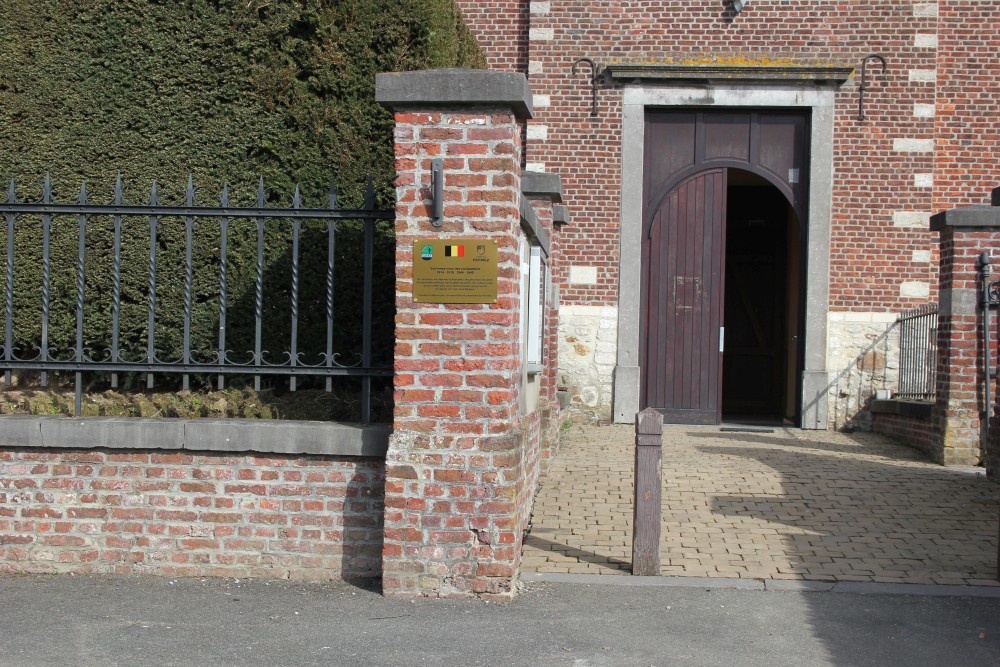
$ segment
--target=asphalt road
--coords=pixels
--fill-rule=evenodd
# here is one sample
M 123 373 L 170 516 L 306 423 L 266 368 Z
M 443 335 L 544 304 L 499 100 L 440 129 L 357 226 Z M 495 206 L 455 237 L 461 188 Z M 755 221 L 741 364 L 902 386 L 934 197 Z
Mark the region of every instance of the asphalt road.
M 921 665 L 1000 666 L 1000 598 L 951 597 L 677 587 L 632 587 L 580 584 L 532 583 L 510 604 L 423 599 L 411 601 L 387 600 L 375 592 L 345 584 L 315 585 L 278 582 L 61 575 L 0 577 L 0 663 L 3 667 L 145 665 L 435 665 L 570 666 L 723 665 L 727 667 L 765 665 Z

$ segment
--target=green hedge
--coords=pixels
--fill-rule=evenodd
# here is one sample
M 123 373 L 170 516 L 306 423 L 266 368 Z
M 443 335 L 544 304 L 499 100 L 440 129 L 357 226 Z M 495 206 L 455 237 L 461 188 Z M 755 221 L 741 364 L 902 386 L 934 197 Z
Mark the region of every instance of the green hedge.
M 298 182 L 309 206 L 324 205 L 331 177 L 337 182 L 340 206 L 359 207 L 368 178 L 374 181 L 378 207 L 391 208 L 394 195 L 391 115 L 374 102 L 375 73 L 438 67 L 484 67 L 484 59 L 451 0 L 235 0 L 5 0 L 0 39 L 0 177 L 17 180 L 19 200 L 39 198 L 43 174 L 51 173 L 57 201 L 74 201 L 82 179 L 87 179 L 91 202 L 109 202 L 115 175 L 122 174 L 131 203 L 144 203 L 155 179 L 163 203 L 180 203 L 189 173 L 199 187 L 198 203 L 215 204 L 223 183 L 229 183 L 235 204 L 252 204 L 257 177 L 264 176 L 271 203 L 286 202 Z M 178 350 L 181 333 L 184 227 L 181 219 L 163 219 L 159 238 L 158 345 L 168 358 Z M 17 225 L 15 336 L 22 349 L 37 345 L 41 302 L 41 240 L 39 219 L 25 216 Z M 229 344 L 242 352 L 251 341 L 255 236 L 250 221 L 233 224 L 230 243 Z M 196 349 L 211 350 L 217 337 L 218 223 L 200 220 L 196 233 L 193 324 Z M 76 219 L 62 217 L 53 221 L 53 300 L 50 340 L 63 349 L 74 341 Z M 94 218 L 88 231 L 87 345 L 105 347 L 110 329 L 111 219 Z M 145 349 L 148 226 L 145 220 L 127 221 L 124 266 L 123 341 L 133 350 Z M 337 301 L 339 351 L 348 357 L 358 349 L 360 224 L 343 222 L 338 243 Z M 306 225 L 303 241 L 302 349 L 319 350 L 326 344 L 322 309 L 326 243 L 318 224 Z M 289 237 L 287 225 L 268 223 L 266 348 L 279 349 L 288 329 Z M 377 354 L 382 363 L 391 355 L 393 273 L 392 224 L 382 223 L 377 234 Z
M 144 195 L 155 178 L 166 197 L 179 196 L 189 173 L 214 196 L 223 182 L 253 185 L 261 174 L 269 185 L 289 197 L 296 181 L 315 198 L 335 176 L 346 204 L 359 204 L 367 177 L 374 177 L 381 205 L 392 203 L 391 116 L 374 102 L 374 79 L 377 72 L 453 66 L 484 67 L 484 58 L 450 0 L 237 1 L 177 0 L 5 0 L 0 38 L 0 175 L 17 178 L 37 194 L 43 173 L 52 173 L 60 198 L 74 196 L 83 177 L 109 191 L 115 175 L 122 172 L 136 197 Z

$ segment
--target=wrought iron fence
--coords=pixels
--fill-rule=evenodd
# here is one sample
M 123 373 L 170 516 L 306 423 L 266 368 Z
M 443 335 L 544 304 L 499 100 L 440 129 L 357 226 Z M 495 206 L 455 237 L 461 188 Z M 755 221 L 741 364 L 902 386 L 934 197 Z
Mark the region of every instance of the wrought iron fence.
M 115 389 L 121 376 L 145 378 L 145 388 L 152 389 L 157 375 L 179 378 L 180 389 L 189 389 L 193 381 L 222 389 L 230 376 L 252 377 L 255 390 L 261 390 L 261 378 L 285 378 L 292 392 L 301 378 L 317 378 L 329 393 L 336 377 L 360 380 L 360 421 L 371 420 L 372 379 L 391 377 L 392 293 L 379 295 L 385 304 L 375 304 L 375 279 L 393 285 L 394 261 L 383 251 L 391 246 L 392 210 L 376 210 L 371 182 L 362 209 L 338 209 L 336 191 L 331 183 L 325 208 L 306 208 L 297 185 L 289 207 L 275 205 L 261 178 L 253 205 L 235 206 L 225 186 L 217 206 L 196 204 L 196 189 L 189 177 L 181 204 L 162 204 L 154 181 L 145 204 L 127 203 L 121 177 L 117 178 L 110 204 L 92 203 L 84 182 L 74 204 L 54 202 L 51 180 L 46 176 L 39 201 L 19 202 L 13 179 L 0 210 L 7 220 L 0 248 L 7 247 L 4 265 L 4 334 L 0 360 L 9 387 L 12 371 L 38 371 L 43 387 L 52 373 L 74 373 L 75 413 L 80 415 L 85 373 L 103 374 Z M 375 274 L 376 250 L 390 262 Z
M 938 304 L 929 304 L 904 313 L 898 319 L 900 360 L 898 384 L 895 396 L 899 398 L 926 401 L 933 401 L 936 397 Z

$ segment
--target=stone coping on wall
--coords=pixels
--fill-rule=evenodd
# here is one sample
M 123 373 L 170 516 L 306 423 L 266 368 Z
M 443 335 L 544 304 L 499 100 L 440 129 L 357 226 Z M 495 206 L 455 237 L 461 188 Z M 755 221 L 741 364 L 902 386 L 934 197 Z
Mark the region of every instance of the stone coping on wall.
M 423 110 L 444 106 L 454 112 L 465 106 L 484 107 L 501 106 L 510 108 L 517 117 L 523 119 L 533 117 L 532 95 L 526 78 L 523 74 L 488 70 L 448 68 L 442 69 L 402 72 L 380 73 L 376 75 L 376 101 L 393 111 L 417 107 Z
M 922 401 L 899 399 L 873 399 L 868 406 L 871 413 L 881 413 L 896 414 L 902 417 L 926 419 L 930 419 L 934 403 L 930 402 Z
M 291 421 L 236 419 L 199 419 L 27 416 L 0 416 L 0 447 L 72 448 L 77 449 L 153 449 L 221 452 L 248 452 L 342 456 L 385 457 L 392 426 L 387 424 L 365 425 L 309 421 Z

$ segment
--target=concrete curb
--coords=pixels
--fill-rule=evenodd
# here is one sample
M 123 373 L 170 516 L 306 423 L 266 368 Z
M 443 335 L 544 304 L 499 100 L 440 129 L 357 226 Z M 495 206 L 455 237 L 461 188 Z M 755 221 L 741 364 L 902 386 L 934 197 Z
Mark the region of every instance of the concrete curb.
M 751 579 L 725 578 L 635 576 L 547 573 L 530 573 L 521 575 L 524 582 L 537 582 L 594 585 L 607 585 L 627 587 L 677 587 L 700 588 L 731 588 L 753 590 L 765 590 L 765 585 L 761 580 Z
M 678 577 L 655 577 L 550 573 L 525 573 L 521 578 L 526 583 L 552 583 L 582 585 L 599 585 L 629 587 L 675 587 L 721 589 L 735 589 L 783 592 L 841 593 L 875 595 L 900 595 L 948 597 L 1000 598 L 1000 586 L 942 585 L 908 584 L 866 582 L 838 582 L 791 580 L 771 580 L 728 578 Z

